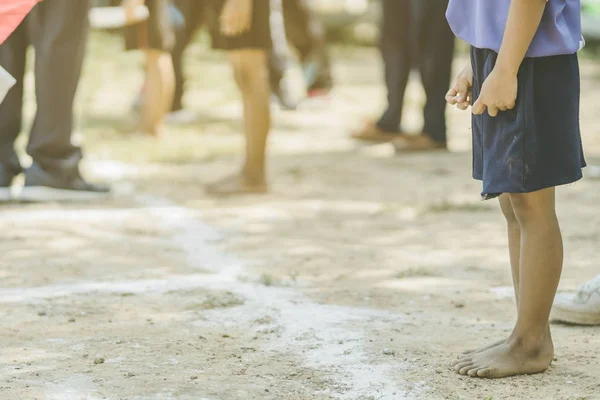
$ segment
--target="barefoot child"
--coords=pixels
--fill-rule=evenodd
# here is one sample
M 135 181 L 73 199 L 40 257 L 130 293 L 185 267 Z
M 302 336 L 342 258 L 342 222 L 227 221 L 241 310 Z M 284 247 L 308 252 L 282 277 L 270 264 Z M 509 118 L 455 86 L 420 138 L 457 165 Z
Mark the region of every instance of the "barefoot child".
M 270 108 L 269 101 L 270 95 L 267 57 L 272 45 L 270 26 L 270 11 L 269 0 L 203 0 L 207 6 L 206 10 L 211 28 L 212 43 L 214 48 L 227 51 L 229 60 L 232 67 L 234 78 L 242 97 L 244 126 L 246 143 L 245 160 L 240 172 L 232 176 L 207 186 L 208 193 L 215 195 L 231 195 L 249 193 L 263 193 L 267 191 L 266 172 L 266 154 L 267 139 L 270 128 Z
M 464 110 L 472 104 L 474 178 L 483 181 L 483 199 L 498 198 L 508 224 L 509 251 L 518 312 L 516 327 L 507 339 L 481 349 L 463 354 L 455 363 L 455 372 L 474 377 L 497 378 L 545 371 L 553 359 L 554 351 L 548 320 L 562 269 L 563 253 L 561 234 L 555 211 L 555 187 L 580 180 L 585 165 L 579 129 L 579 106 L 580 86 L 577 53 L 581 43 L 580 0 L 450 0 L 447 17 L 456 35 L 471 44 L 471 64 L 462 71 L 446 97 L 448 102 Z

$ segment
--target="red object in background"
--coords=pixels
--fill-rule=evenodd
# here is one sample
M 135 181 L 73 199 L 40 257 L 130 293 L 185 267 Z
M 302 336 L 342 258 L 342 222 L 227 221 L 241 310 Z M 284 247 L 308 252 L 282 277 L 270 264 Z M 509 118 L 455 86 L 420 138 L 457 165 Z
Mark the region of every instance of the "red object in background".
M 26 16 L 38 2 L 38 0 L 0 0 L 0 44 L 4 42 L 20 24 Z

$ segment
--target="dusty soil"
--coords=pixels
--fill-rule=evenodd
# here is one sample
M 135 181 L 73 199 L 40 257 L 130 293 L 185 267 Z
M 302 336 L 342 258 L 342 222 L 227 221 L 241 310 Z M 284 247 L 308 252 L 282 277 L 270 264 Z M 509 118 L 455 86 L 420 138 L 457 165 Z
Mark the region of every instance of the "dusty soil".
M 114 182 L 116 194 L 110 201 L 92 204 L 40 205 L 8 204 L 0 207 L 0 343 L 0 399 L 145 399 L 219 400 L 254 399 L 424 399 L 600 399 L 600 330 L 554 324 L 557 358 L 548 373 L 499 381 L 475 380 L 454 375 L 449 363 L 461 351 L 508 335 L 515 318 L 503 222 L 497 204 L 478 202 L 479 184 L 470 179 L 468 114 L 449 113 L 452 152 L 396 157 L 387 145 L 359 147 L 345 136 L 364 114 L 376 113 L 384 99 L 376 50 L 336 50 L 338 86 L 327 104 L 310 104 L 296 113 L 276 112 L 271 156 L 272 195 L 215 200 L 204 196 L 202 185 L 235 169 L 241 141 L 235 92 L 222 59 L 208 54 L 200 43 L 190 50 L 191 83 L 187 101 L 200 115 L 188 125 L 170 125 L 160 140 L 122 137 L 111 129 L 136 91 L 138 60 L 119 54 L 116 39 L 95 35 L 91 49 L 97 56 L 88 66 L 82 89 L 82 132 L 88 148 L 87 172 L 96 177 Z M 559 190 L 559 210 L 567 250 L 562 290 L 568 290 L 599 273 L 600 182 L 586 179 Z M 584 62 L 582 122 L 589 161 L 598 161 L 600 142 L 599 118 L 600 66 Z M 407 126 L 418 130 L 423 95 L 416 83 L 411 87 Z

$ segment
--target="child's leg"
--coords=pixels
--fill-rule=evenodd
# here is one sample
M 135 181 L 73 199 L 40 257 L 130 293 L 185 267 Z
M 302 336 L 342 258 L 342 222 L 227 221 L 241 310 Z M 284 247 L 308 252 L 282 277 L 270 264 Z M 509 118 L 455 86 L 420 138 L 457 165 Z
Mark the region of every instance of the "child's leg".
M 243 49 L 229 52 L 229 58 L 233 67 L 235 79 L 243 98 L 245 136 L 246 140 L 246 159 L 240 175 L 222 181 L 212 185 L 208 189 L 211 193 L 220 194 L 253 193 L 266 191 L 266 182 L 265 163 L 267 139 L 270 128 L 270 112 L 269 99 L 270 95 L 267 62 L 267 51 L 258 49 Z
M 509 194 L 502 194 L 499 198 L 500 205 L 507 222 L 508 241 L 512 276 L 516 302 L 518 309 L 519 299 L 520 266 L 521 236 L 521 228 L 513 209 Z M 475 350 L 469 350 L 460 355 L 458 360 L 453 364 L 455 365 L 459 364 L 462 359 L 471 355 L 482 352 L 506 342 L 506 338 L 494 343 Z
M 516 302 L 518 311 L 520 296 L 520 274 L 521 238 L 521 226 L 514 210 L 511 199 L 510 194 L 504 194 L 500 196 L 500 205 L 507 222 L 508 241 L 509 247 L 509 252 L 512 276 Z
M 174 73 L 172 60 L 170 54 L 159 50 L 146 50 L 146 75 L 141 125 L 142 132 L 157 136 L 161 124 L 165 115 L 170 111 L 173 100 L 174 88 Z
M 510 195 L 511 204 L 521 229 L 520 273 L 518 277 L 518 320 L 512 334 L 505 343 L 469 357 L 457 365 L 458 373 L 481 377 L 498 378 L 521 374 L 544 372 L 553 360 L 554 350 L 549 328 L 548 319 L 562 270 L 563 253 L 561 233 L 555 212 L 555 191 L 553 187 L 532 193 Z

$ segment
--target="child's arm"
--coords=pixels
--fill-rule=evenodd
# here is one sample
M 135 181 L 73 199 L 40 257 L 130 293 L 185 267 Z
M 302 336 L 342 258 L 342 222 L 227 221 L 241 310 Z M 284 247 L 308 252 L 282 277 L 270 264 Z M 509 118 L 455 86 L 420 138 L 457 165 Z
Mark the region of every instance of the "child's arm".
M 224 35 L 231 36 L 236 36 L 247 32 L 251 28 L 253 13 L 253 0 L 227 0 L 223 8 L 220 18 L 221 30 Z
M 484 82 L 479 98 L 473 106 L 472 113 L 481 115 L 487 109 L 490 116 L 495 117 L 501 111 L 514 108 L 518 90 L 517 74 L 521 64 L 539 27 L 547 0 L 512 0 L 509 12 L 508 19 L 503 40 L 494 70 Z

